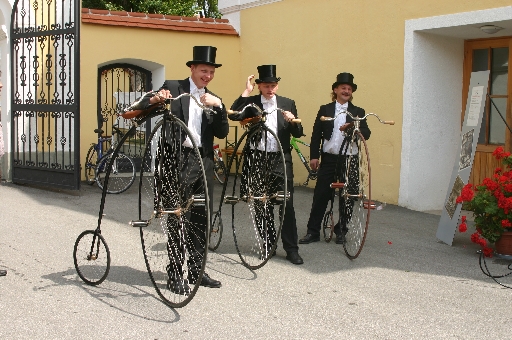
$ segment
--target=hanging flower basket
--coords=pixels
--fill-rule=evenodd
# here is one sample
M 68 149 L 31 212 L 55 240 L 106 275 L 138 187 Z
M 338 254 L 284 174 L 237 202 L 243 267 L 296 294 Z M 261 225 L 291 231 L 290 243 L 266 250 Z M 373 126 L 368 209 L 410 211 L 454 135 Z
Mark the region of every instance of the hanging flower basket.
M 502 251 L 506 251 L 507 247 L 512 248 L 512 157 L 510 152 L 504 152 L 503 147 L 499 147 L 492 153 L 495 158 L 502 161 L 503 167 L 496 168 L 491 178 L 485 178 L 482 183 L 473 187 L 470 183 L 463 187 L 461 194 L 457 199 L 457 203 L 461 203 L 466 202 L 466 209 L 473 211 L 476 232 L 471 235 L 471 241 L 481 245 L 483 252 L 486 257 L 491 257 L 493 252 L 492 248 L 487 245 L 490 243 L 495 243 L 495 247 L 499 247 L 500 251 L 496 249 L 496 253 L 506 255 Z M 462 216 L 461 223 L 458 228 L 461 233 L 467 230 L 466 216 Z M 503 233 L 511 233 L 511 240 L 506 236 L 504 240 L 501 240 Z M 506 248 L 501 248 L 503 243 Z
M 503 233 L 501 237 L 495 242 L 495 252 L 498 254 L 503 255 L 512 256 L 512 232 L 508 231 Z

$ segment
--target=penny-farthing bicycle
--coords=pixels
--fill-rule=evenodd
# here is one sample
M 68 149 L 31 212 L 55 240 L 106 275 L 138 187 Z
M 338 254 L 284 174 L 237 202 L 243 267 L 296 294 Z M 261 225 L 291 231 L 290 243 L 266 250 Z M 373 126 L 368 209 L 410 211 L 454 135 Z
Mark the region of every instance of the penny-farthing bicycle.
M 340 149 L 339 157 L 344 157 L 337 163 L 336 180 L 331 184 L 332 194 L 330 209 L 325 213 L 322 225 L 325 241 L 329 242 L 332 238 L 335 224 L 333 210 L 336 197 L 338 198 L 338 221 L 341 233 L 344 237 L 343 247 L 347 257 L 354 259 L 358 257 L 362 250 L 366 237 L 369 224 L 371 210 L 375 209 L 376 205 L 371 199 L 371 171 L 369 153 L 366 141 L 360 130 L 360 122 L 364 120 L 369 116 L 375 116 L 380 123 L 393 125 L 395 121 L 383 121 L 376 114 L 368 113 L 363 117 L 353 116 L 349 111 L 344 112 L 354 120 L 344 132 L 345 139 Z M 321 121 L 335 120 L 337 117 L 320 117 Z
M 73 254 L 75 267 L 81 279 L 87 284 L 98 285 L 107 277 L 110 267 L 110 252 L 100 230 L 112 163 L 119 154 L 120 149 L 127 137 L 141 125 L 150 121 L 157 121 L 147 140 L 139 173 L 138 189 L 138 218 L 129 223 L 140 229 L 142 248 L 149 276 L 158 294 L 169 307 L 182 307 L 192 300 L 200 284 L 206 263 L 210 218 L 210 212 L 206 178 L 201 156 L 194 139 L 186 125 L 179 119 L 170 113 L 170 101 L 189 95 L 201 108 L 213 114 L 213 111 L 203 106 L 191 94 L 183 94 L 167 101 L 166 105 L 156 107 L 151 110 L 137 110 L 138 102 L 132 105 L 125 114 L 124 118 L 132 118 L 132 127 L 120 141 L 112 155 L 112 159 L 106 174 L 100 207 L 97 230 L 88 230 L 83 232 L 76 241 Z M 183 143 L 187 138 L 193 144 L 192 148 L 185 147 Z
M 233 163 L 234 157 L 230 160 L 227 169 L 234 169 L 234 173 L 228 173 L 223 189 L 220 205 L 215 215 L 210 234 L 210 249 L 217 247 L 222 235 L 222 226 L 230 220 L 236 248 L 243 265 L 250 269 L 259 269 L 271 258 L 275 251 L 283 223 L 286 200 L 289 196 L 287 185 L 287 179 L 284 155 L 277 135 L 265 125 L 266 118 L 269 113 L 261 110 L 257 105 L 249 104 L 239 111 L 228 111 L 229 115 L 241 113 L 250 108 L 254 108 L 259 115 L 244 123 L 246 130 L 237 142 L 234 148 L 233 154 L 237 154 L 238 150 L 242 149 L 242 161 Z M 298 123 L 299 119 L 292 121 Z

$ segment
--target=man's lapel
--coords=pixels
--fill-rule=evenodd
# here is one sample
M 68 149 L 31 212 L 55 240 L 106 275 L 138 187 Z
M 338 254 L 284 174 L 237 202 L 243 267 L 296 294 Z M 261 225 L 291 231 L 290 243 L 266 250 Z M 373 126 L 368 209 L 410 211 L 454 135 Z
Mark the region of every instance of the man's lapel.
M 184 118 L 184 123 L 188 125 L 189 113 L 190 101 L 190 97 L 186 96 L 185 96 L 180 99 L 181 103 L 182 111 Z M 180 95 L 183 93 L 190 93 L 190 83 L 188 78 L 184 80 L 178 81 L 180 85 L 178 90 Z
M 348 104 L 347 111 L 353 116 L 355 116 L 357 113 L 354 105 L 350 102 L 348 102 Z M 348 123 L 353 121 L 353 119 L 347 114 L 346 118 L 346 122 Z
M 254 104 L 256 104 L 262 111 L 263 109 L 263 105 L 261 99 L 262 96 L 260 95 L 256 95 L 254 98 Z
M 284 127 L 284 123 L 285 123 L 283 114 L 279 110 L 275 113 L 277 113 L 277 127 L 278 131 L 282 128 Z M 278 108 L 283 108 L 282 98 L 276 95 L 276 104 Z
M 334 118 L 336 113 L 336 101 L 335 101 L 331 103 L 330 102 L 327 112 L 329 116 L 330 117 Z

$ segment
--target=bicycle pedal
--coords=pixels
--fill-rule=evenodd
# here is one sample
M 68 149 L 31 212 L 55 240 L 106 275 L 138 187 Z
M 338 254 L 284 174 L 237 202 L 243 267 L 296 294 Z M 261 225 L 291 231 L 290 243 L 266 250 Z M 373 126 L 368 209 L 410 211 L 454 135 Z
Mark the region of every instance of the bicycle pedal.
M 334 182 L 330 184 L 330 187 L 334 189 L 339 188 L 343 188 L 345 184 L 346 183 L 338 182 Z
M 128 223 L 133 227 L 147 227 L 149 225 L 149 221 L 147 220 L 133 220 Z
M 368 201 L 364 201 L 363 203 L 363 207 L 366 209 L 369 209 L 373 210 L 377 208 L 376 203 L 372 201 L 373 202 Z
M 229 204 L 233 205 L 237 204 L 239 200 L 237 196 L 227 196 L 224 198 L 224 202 L 225 204 Z
M 194 195 L 193 198 L 193 202 L 194 206 L 205 206 L 206 202 L 205 195 L 203 194 L 199 194 L 201 195 Z
M 278 191 L 276 194 L 276 201 L 283 202 L 281 201 L 288 200 L 290 197 L 290 192 L 286 192 L 286 194 L 285 195 L 284 191 Z

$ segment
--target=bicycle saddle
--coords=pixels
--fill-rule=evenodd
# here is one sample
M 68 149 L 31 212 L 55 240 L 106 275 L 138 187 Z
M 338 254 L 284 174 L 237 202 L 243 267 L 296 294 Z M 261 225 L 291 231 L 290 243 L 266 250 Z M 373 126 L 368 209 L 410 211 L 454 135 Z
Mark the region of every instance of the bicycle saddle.
M 158 103 L 150 105 L 149 107 L 145 107 L 145 104 L 142 104 L 142 100 L 146 97 L 144 96 L 143 96 L 122 111 L 125 111 L 119 115 L 126 119 L 130 119 L 142 117 L 144 116 L 155 109 L 158 108 L 162 107 L 163 105 L 162 103 Z

